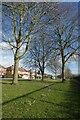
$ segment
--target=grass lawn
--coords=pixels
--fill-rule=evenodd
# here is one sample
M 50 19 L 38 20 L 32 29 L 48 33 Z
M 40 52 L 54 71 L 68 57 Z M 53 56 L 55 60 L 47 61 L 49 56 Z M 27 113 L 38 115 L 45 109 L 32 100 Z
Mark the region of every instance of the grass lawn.
M 66 83 L 61 83 L 61 81 L 57 81 L 56 83 L 53 79 L 53 82 L 49 81 L 51 82 L 44 81 L 46 82 L 34 81 L 19 81 L 19 85 L 12 85 L 8 82 L 3 82 L 2 87 L 2 97 L 3 101 L 2 112 L 2 117 L 5 118 L 69 118 L 73 120 L 73 118 L 78 119 L 76 118 L 80 118 L 80 111 L 79 109 L 80 105 L 79 101 L 80 97 L 80 92 L 78 85 L 68 81 L 64 82 Z

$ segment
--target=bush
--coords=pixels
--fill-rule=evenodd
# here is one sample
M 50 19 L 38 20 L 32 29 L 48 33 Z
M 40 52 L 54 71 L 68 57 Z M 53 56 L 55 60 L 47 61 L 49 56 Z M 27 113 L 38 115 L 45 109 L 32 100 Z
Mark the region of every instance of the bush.
M 2 78 L 13 78 L 13 74 L 5 74 L 7 75 L 3 75 Z M 18 78 L 22 78 L 22 76 L 18 75 Z
M 3 75 L 2 78 L 13 78 L 13 75 L 11 74 L 5 74 L 7 75 Z
M 73 79 L 78 80 L 79 82 L 80 78 L 80 75 L 75 75 L 74 77 L 73 75 Z

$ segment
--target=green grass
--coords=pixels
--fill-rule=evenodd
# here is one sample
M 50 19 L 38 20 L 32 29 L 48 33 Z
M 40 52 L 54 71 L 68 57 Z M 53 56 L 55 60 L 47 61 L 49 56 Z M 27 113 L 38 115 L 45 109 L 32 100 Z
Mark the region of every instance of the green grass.
M 42 82 L 38 81 L 19 81 L 19 85 L 12 85 L 8 82 L 2 84 L 2 100 L 3 98 L 2 114 L 3 118 L 70 118 L 70 120 L 74 118 L 80 118 L 80 111 L 79 109 L 80 105 L 79 101 L 80 97 L 80 92 L 77 85 L 73 83 L 68 81 L 64 83 L 61 83 L 61 81 L 53 81 L 47 82 L 49 81 Z

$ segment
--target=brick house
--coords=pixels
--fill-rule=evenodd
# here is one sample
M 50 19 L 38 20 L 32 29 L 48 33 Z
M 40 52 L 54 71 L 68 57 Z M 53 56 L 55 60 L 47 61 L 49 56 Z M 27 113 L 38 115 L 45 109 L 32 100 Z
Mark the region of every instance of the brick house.
M 6 68 L 1 65 L 0 66 L 0 77 L 3 77 L 1 76 L 6 74 Z
M 22 77 L 24 79 L 35 79 L 35 72 L 30 69 L 31 70 L 25 70 L 24 68 L 20 67 L 18 71 L 18 75 Z M 0 77 L 4 76 L 5 75 L 13 75 L 14 73 L 14 66 L 13 65 L 6 68 L 1 65 L 0 66 Z M 41 78 L 41 73 L 40 75 L 37 71 L 36 76 L 37 74 L 37 78 Z
M 18 70 L 18 75 L 25 79 L 34 79 L 35 77 L 35 73 L 31 70 L 25 70 L 24 68 L 20 67 Z M 14 66 L 13 65 L 7 68 L 6 69 L 6 73 L 9 74 L 13 75 L 14 73 Z
M 6 74 L 13 74 L 14 70 L 14 66 L 13 65 L 11 66 L 6 68 Z

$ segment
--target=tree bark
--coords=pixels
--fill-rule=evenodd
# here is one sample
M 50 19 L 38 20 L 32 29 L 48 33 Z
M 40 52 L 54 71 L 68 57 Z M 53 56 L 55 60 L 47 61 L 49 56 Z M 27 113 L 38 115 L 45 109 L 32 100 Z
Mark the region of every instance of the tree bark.
M 18 84 L 18 71 L 19 63 L 19 59 L 15 59 L 14 62 L 14 71 L 13 80 L 13 84 Z
M 35 80 L 37 78 L 37 74 L 35 69 Z
M 44 72 L 42 70 L 42 82 L 44 79 Z
M 20 59 L 19 58 L 20 48 L 19 50 L 20 43 L 16 46 L 18 46 L 18 50 L 17 48 L 15 53 L 14 60 L 14 71 L 13 80 L 13 84 L 18 84 L 18 74 L 19 62 Z
M 65 79 L 64 76 L 64 69 L 65 65 L 63 61 L 62 66 L 62 83 L 63 83 Z
M 62 56 L 62 83 L 63 83 L 65 79 L 64 78 L 64 73 L 65 63 L 64 50 L 62 48 L 61 52 Z

